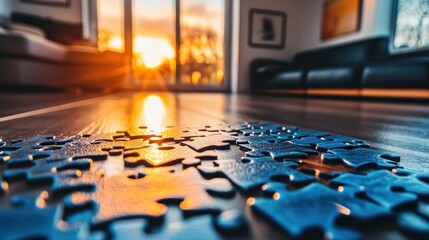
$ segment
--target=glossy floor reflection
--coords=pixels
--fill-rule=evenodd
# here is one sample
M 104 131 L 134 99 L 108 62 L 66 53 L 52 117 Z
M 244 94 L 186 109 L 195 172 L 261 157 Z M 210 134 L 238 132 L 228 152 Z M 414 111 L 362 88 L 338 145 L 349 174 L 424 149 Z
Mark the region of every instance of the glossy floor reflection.
M 429 105 L 413 103 L 386 103 L 376 102 L 290 98 L 275 96 L 232 95 L 227 94 L 167 93 L 137 93 L 132 92 L 103 96 L 80 96 L 52 94 L 0 94 L 0 138 L 6 139 L 27 138 L 38 134 L 61 135 L 69 135 L 79 133 L 98 133 L 111 132 L 137 126 L 147 126 L 148 130 L 159 131 L 167 126 L 179 126 L 184 125 L 197 126 L 258 120 L 295 125 L 363 139 L 370 142 L 373 146 L 404 155 L 407 160 L 403 162 L 404 166 L 416 170 L 429 169 L 429 133 L 427 129 L 429 125 Z

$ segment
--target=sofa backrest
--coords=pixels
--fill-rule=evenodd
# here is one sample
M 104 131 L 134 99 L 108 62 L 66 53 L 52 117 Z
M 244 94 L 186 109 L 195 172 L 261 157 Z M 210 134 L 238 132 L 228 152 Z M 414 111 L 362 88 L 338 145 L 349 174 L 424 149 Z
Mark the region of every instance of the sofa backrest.
M 293 64 L 298 67 L 303 68 L 320 68 L 338 66 L 345 66 L 362 65 L 370 62 L 374 62 L 387 59 L 389 55 L 388 44 L 388 37 L 378 37 L 370 39 L 346 44 L 300 52 L 294 57 Z
M 47 39 L 56 42 L 63 44 L 73 44 L 83 39 L 83 27 L 82 23 L 71 23 L 60 21 L 58 21 L 44 17 L 42 17 L 25 13 L 12 12 L 10 17 L 11 21 L 37 27 L 43 30 L 45 34 Z

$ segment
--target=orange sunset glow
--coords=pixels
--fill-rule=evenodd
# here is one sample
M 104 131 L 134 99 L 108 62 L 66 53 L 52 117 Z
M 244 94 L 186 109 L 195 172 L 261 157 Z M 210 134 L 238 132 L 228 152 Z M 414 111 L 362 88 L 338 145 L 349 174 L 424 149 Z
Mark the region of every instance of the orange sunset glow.
M 133 0 L 133 57 L 132 61 L 133 77 L 143 83 L 155 82 L 173 84 L 177 81 L 183 84 L 196 85 L 221 85 L 224 77 L 223 64 L 224 55 L 223 36 L 224 29 L 222 0 L 188 0 L 182 1 L 181 12 L 179 62 L 176 66 L 175 25 L 175 8 L 174 1 L 168 0 L 160 0 L 156 2 L 150 2 Z M 100 51 L 109 51 L 124 52 L 125 48 L 124 37 L 123 6 L 123 0 L 104 0 L 97 3 L 100 5 L 98 37 L 98 47 Z M 181 67 L 179 79 L 175 80 L 176 76 L 176 67 Z

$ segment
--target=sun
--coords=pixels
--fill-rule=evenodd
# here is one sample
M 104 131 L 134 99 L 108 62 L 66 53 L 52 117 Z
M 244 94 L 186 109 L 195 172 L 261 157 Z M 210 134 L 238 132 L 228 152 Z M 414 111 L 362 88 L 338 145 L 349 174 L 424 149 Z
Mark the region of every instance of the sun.
M 175 54 L 172 44 L 171 45 L 167 39 L 160 38 L 144 37 L 138 36 L 134 38 L 134 54 L 138 59 L 138 61 L 148 68 L 155 68 L 159 66 L 166 61 L 174 58 Z

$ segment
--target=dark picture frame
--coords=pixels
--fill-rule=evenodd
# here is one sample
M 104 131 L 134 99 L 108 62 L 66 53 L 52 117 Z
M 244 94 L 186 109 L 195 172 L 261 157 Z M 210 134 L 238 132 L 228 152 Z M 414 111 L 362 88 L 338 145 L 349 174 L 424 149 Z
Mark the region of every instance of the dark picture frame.
M 282 49 L 285 47 L 286 31 L 287 16 L 285 12 L 269 10 L 261 9 L 250 9 L 249 14 L 249 31 L 248 42 L 249 46 L 254 47 L 263 48 Z
M 69 7 L 71 2 L 71 0 L 20 0 L 21 2 L 26 3 L 36 4 L 43 5 L 55 6 L 62 7 Z
M 361 20 L 362 16 L 363 0 L 328 0 L 323 3 L 322 21 L 321 32 L 321 41 L 329 40 L 341 36 L 352 33 L 359 32 L 361 28 Z

